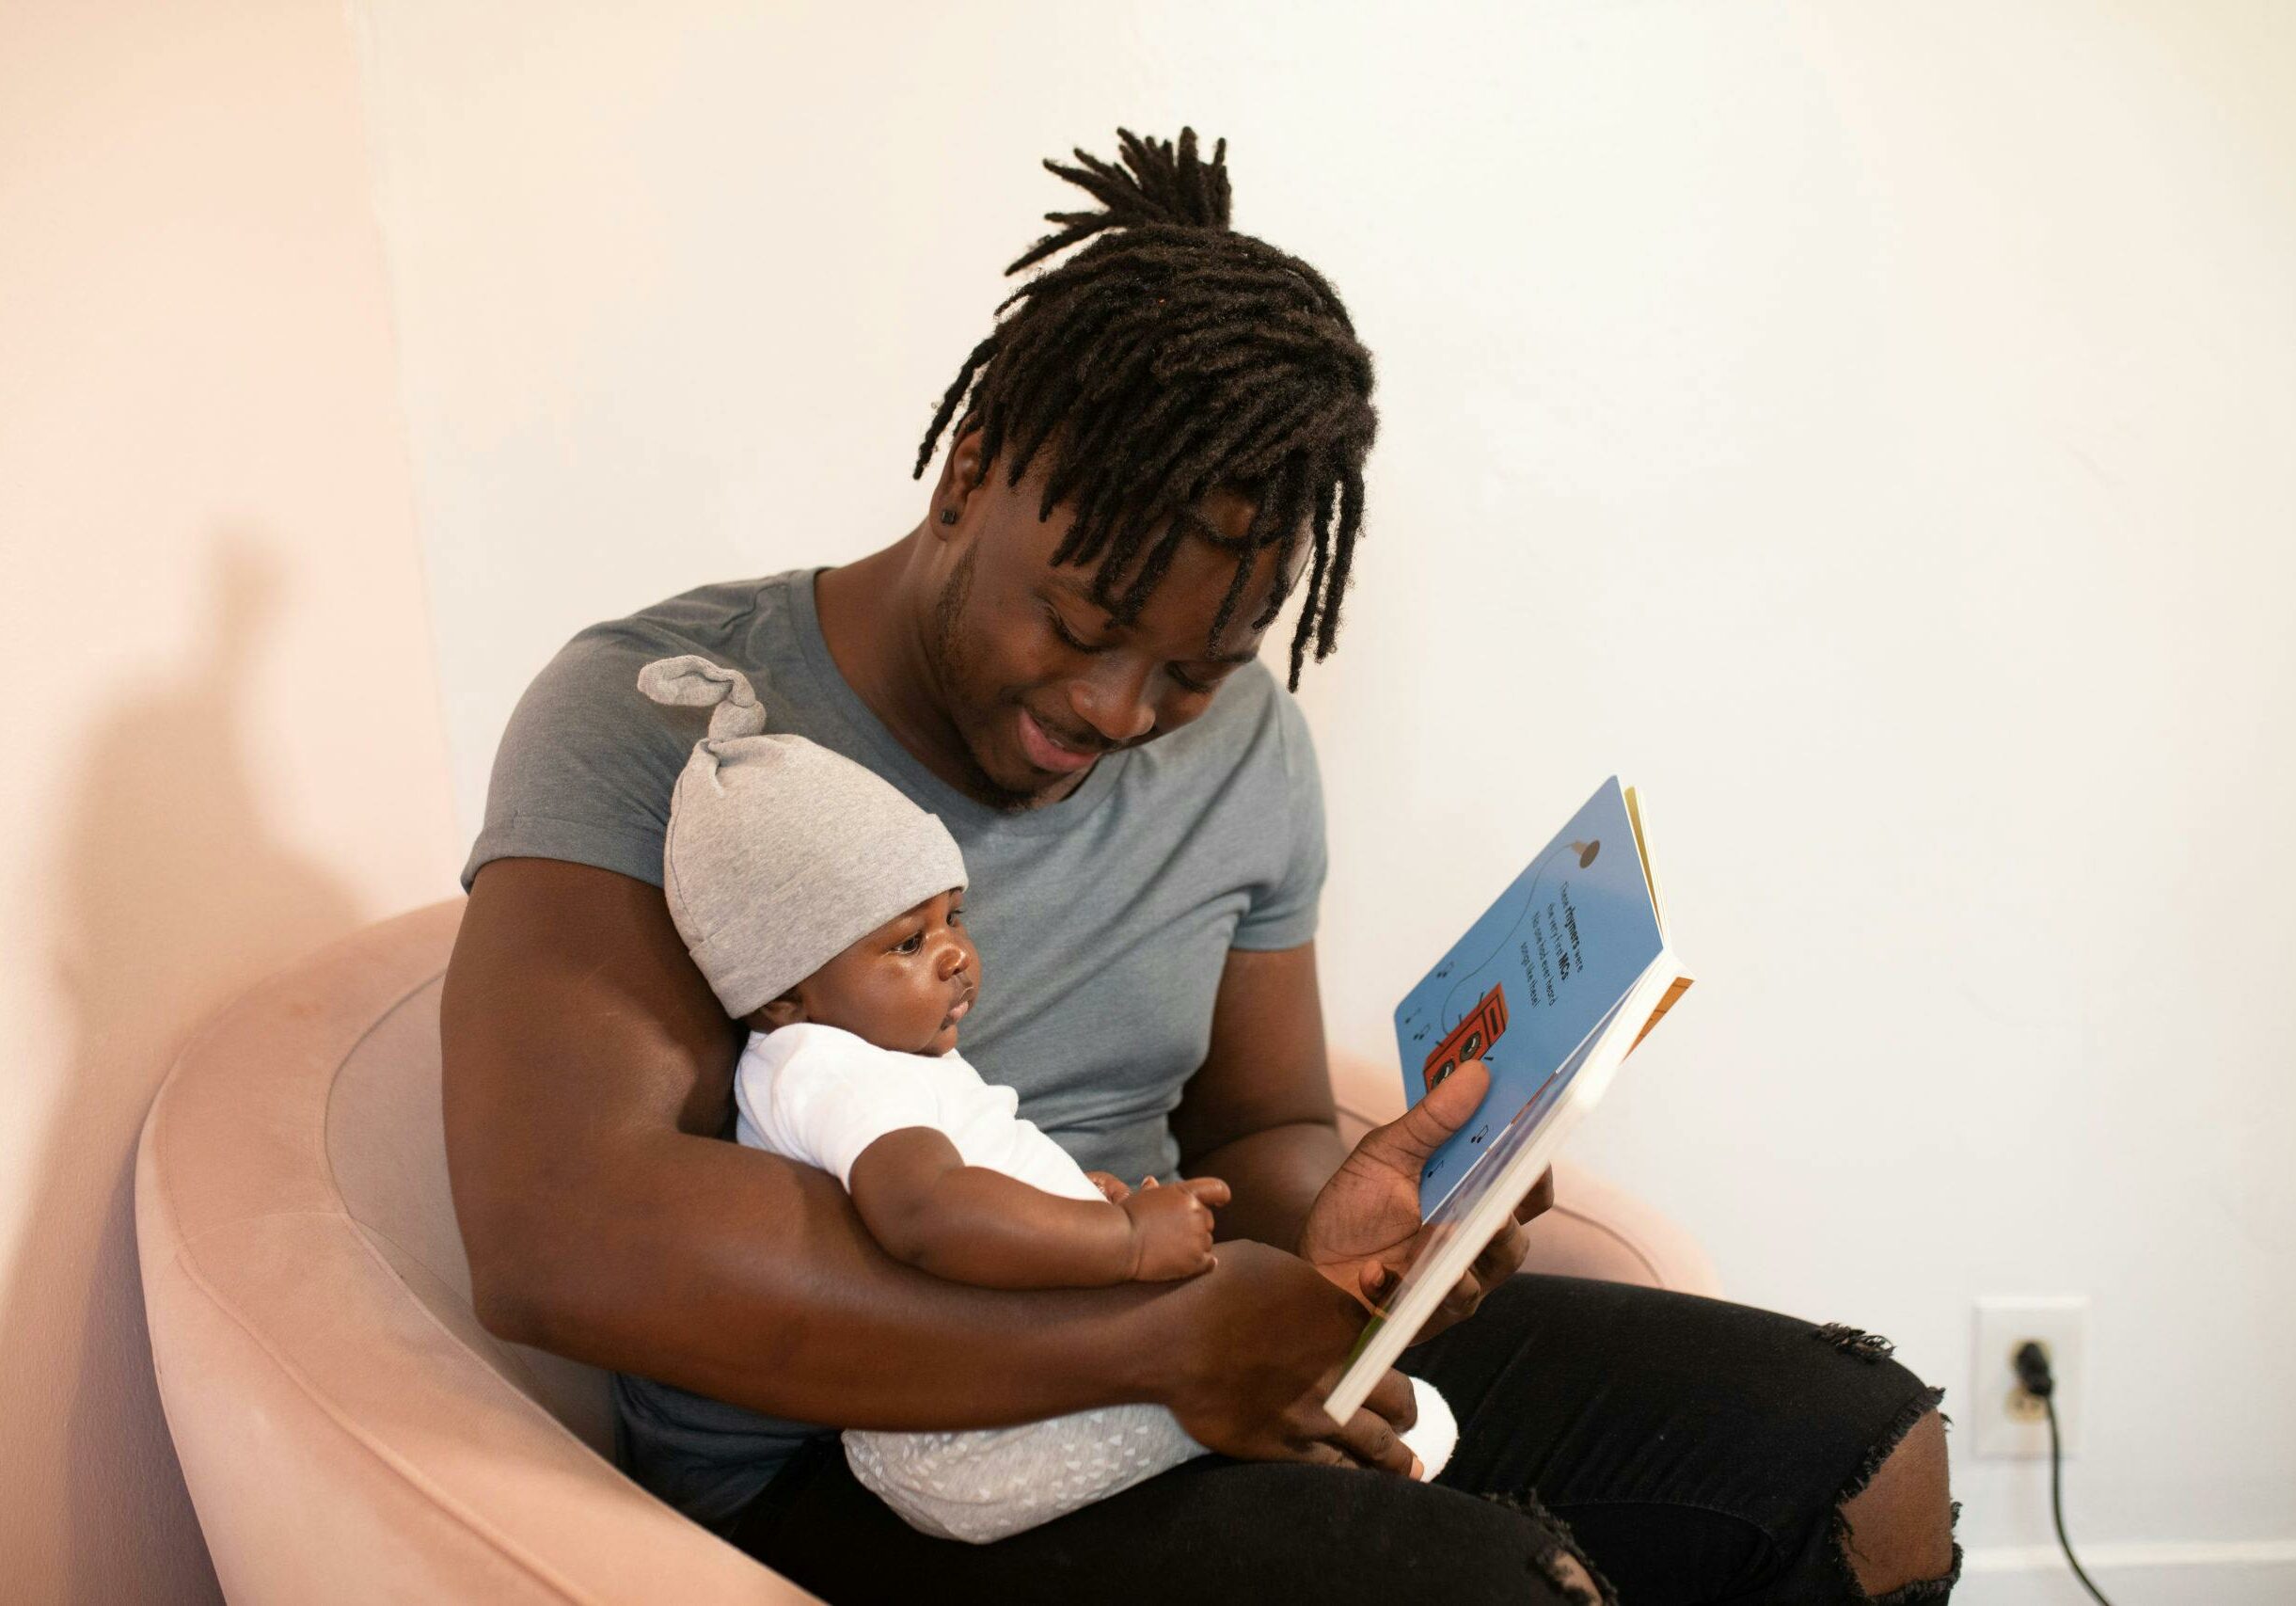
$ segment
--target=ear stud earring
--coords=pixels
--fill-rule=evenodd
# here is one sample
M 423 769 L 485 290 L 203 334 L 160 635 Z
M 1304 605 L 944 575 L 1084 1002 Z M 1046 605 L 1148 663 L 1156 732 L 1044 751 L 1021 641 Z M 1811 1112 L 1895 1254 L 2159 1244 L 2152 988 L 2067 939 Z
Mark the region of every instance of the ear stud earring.
M 958 521 L 958 513 L 953 509 L 942 509 L 940 514 L 940 521 L 945 525 L 955 525 Z

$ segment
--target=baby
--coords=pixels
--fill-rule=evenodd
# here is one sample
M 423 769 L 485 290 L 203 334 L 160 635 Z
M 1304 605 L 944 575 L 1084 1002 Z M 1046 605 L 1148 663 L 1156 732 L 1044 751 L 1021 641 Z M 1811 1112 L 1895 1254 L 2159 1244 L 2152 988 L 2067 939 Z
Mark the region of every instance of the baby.
M 1087 1172 L 1031 1122 L 1018 1117 L 1015 1091 L 989 1085 L 956 1051 L 958 1026 L 979 994 L 979 957 L 962 923 L 966 868 L 946 828 L 878 775 L 800 737 L 764 734 L 766 715 L 744 676 L 689 655 L 646 665 L 638 685 L 655 702 L 711 708 L 710 724 L 674 787 L 664 864 L 666 894 L 679 932 L 724 1009 L 752 1028 L 736 1073 L 738 1140 L 835 1174 L 874 1238 L 894 1257 L 949 1280 L 992 1288 L 1085 1287 L 1190 1278 L 1212 1266 L 1212 1208 L 1227 1201 L 1227 1185 L 1208 1177 L 1131 1188 L 1113 1175 Z M 853 1474 L 915 1528 L 944 1537 L 985 1543 L 1047 1521 L 1207 1452 L 1161 1407 L 1126 1404 L 1005 1429 L 913 1433 L 847 1430 L 842 1439 Z M 1417 1383 L 1420 1424 L 1407 1438 L 1432 1478 L 1455 1438 L 1447 1406 Z

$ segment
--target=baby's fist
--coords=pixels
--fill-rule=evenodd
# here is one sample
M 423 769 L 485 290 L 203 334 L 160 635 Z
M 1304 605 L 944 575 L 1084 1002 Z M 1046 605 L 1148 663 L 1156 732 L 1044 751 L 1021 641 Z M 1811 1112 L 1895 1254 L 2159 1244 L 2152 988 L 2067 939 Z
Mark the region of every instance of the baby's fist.
M 1227 1203 L 1231 1194 L 1227 1185 L 1215 1177 L 1189 1179 L 1168 1187 L 1158 1185 L 1151 1176 L 1117 1206 L 1130 1217 L 1133 1258 L 1132 1275 L 1133 1280 L 1171 1280 L 1197 1275 L 1212 1267 L 1212 1207 Z

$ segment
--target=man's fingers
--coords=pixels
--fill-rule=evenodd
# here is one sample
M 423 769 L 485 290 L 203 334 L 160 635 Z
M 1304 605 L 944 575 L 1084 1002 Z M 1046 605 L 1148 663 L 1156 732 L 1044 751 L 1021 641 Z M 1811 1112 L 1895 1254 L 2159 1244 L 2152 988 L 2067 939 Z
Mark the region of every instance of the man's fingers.
M 1470 1268 L 1445 1296 L 1439 1308 L 1439 1312 L 1444 1316 L 1456 1319 L 1472 1312 L 1479 1304 L 1482 1294 L 1482 1286 L 1474 1270 Z
M 1356 1464 L 1406 1476 L 1410 1475 L 1417 1458 L 1384 1417 L 1370 1408 L 1359 1408 L 1338 1431 L 1338 1442 Z
M 1476 1113 L 1489 1089 L 1489 1073 L 1481 1061 L 1469 1060 L 1461 1065 L 1397 1120 L 1370 1129 L 1357 1144 L 1357 1150 L 1389 1167 L 1415 1176 L 1433 1152 Z
M 1528 1250 L 1528 1238 L 1523 1225 L 1510 1221 L 1499 1230 L 1471 1265 L 1471 1273 L 1484 1288 L 1495 1286 L 1519 1269 Z
M 1374 1386 L 1366 1399 L 1366 1407 L 1378 1415 L 1398 1431 L 1405 1431 L 1417 1424 L 1417 1394 L 1408 1376 L 1397 1370 L 1389 1369 Z
M 1538 1181 L 1516 1208 L 1514 1215 L 1516 1221 L 1527 1223 L 1552 1207 L 1555 1201 L 1554 1173 L 1550 1168 L 1543 1173 Z

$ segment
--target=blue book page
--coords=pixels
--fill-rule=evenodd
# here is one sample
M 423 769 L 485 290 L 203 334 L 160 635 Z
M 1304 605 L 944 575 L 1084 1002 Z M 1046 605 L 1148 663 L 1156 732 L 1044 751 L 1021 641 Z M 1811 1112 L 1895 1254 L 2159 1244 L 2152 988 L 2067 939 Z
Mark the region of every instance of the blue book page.
M 1420 1179 L 1422 1219 L 1431 1221 L 1465 1177 L 1497 1147 L 1512 1152 L 1554 1107 L 1577 1063 L 1578 1050 L 1660 954 L 1664 946 L 1622 787 L 1614 776 L 1604 784 L 1396 1009 L 1395 1019 L 1407 1098 L 1415 1102 L 1464 1060 L 1480 1058 L 1491 1073 L 1491 1089 L 1474 1118 L 1433 1154 Z

